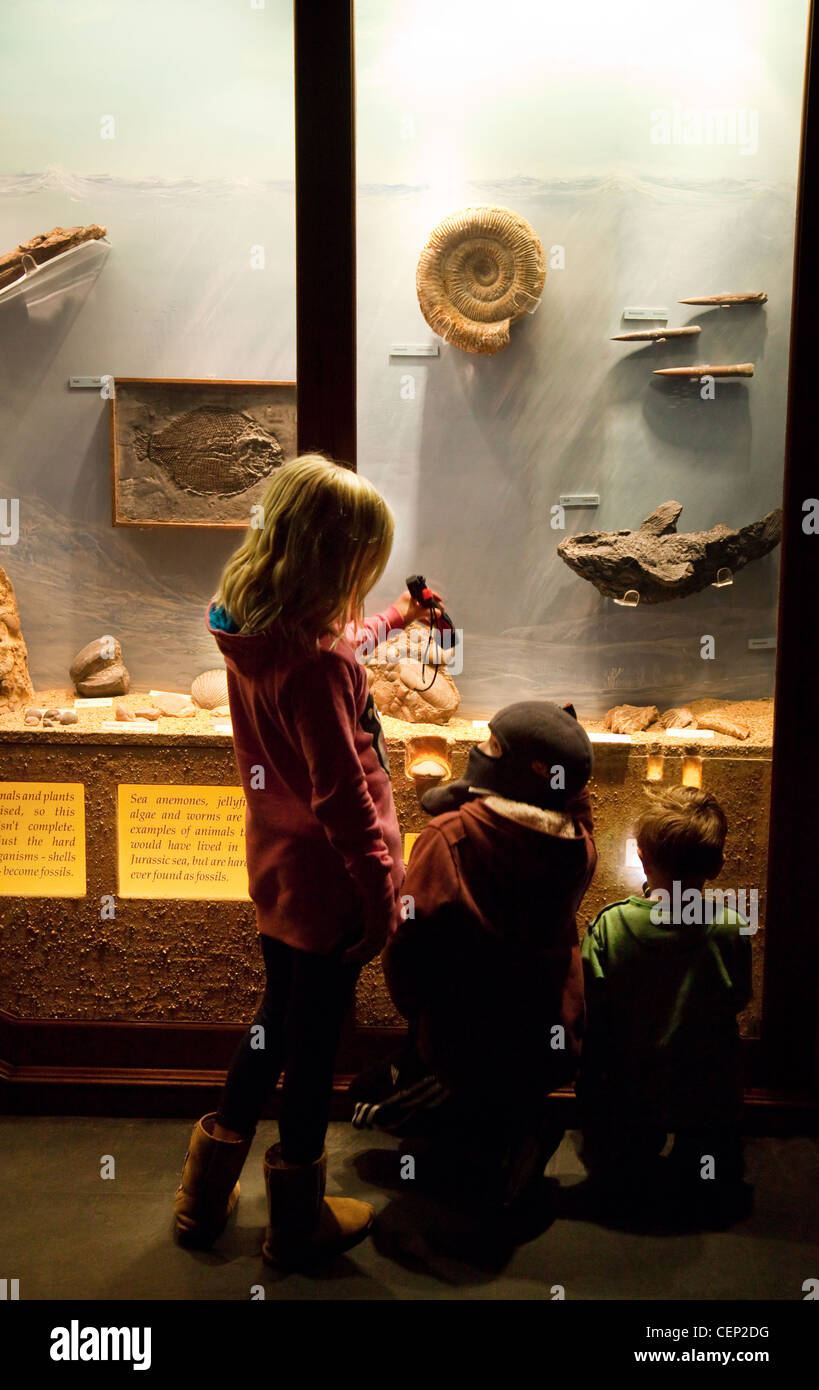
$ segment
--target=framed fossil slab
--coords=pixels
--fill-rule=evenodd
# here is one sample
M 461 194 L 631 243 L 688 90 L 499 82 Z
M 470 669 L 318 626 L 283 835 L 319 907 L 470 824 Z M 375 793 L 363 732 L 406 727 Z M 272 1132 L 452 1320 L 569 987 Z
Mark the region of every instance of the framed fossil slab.
M 117 526 L 225 527 L 244 529 L 250 523 L 252 507 L 261 501 L 272 473 L 296 453 L 296 383 L 203 380 L 122 378 L 114 378 L 110 410 L 111 440 L 112 523 Z

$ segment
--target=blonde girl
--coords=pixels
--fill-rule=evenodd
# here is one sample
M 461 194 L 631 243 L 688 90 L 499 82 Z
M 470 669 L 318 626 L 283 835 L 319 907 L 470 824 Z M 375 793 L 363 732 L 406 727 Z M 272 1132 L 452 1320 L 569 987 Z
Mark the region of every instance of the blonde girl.
M 221 1231 L 238 1197 L 238 1178 L 264 1106 L 285 1069 L 278 1142 L 266 1151 L 264 1163 L 269 1217 L 262 1255 L 271 1265 L 295 1265 L 323 1251 L 349 1247 L 365 1235 L 373 1222 L 373 1207 L 348 1198 L 325 1198 L 326 1156 L 324 1147 L 338 1037 L 362 965 L 380 952 L 395 921 L 403 874 L 400 834 L 390 786 L 385 743 L 364 670 L 352 647 L 364 635 L 400 626 L 421 613 L 407 591 L 384 613 L 363 621 L 364 598 L 384 572 L 393 541 L 393 515 L 384 500 L 366 478 L 313 453 L 294 459 L 274 474 L 255 520 L 226 566 L 208 614 L 208 627 L 225 659 L 236 757 L 245 794 L 247 868 L 266 971 L 266 988 L 259 1008 L 231 1063 L 218 1111 L 194 1127 L 175 1204 L 177 1237 L 186 1243 L 209 1244 Z

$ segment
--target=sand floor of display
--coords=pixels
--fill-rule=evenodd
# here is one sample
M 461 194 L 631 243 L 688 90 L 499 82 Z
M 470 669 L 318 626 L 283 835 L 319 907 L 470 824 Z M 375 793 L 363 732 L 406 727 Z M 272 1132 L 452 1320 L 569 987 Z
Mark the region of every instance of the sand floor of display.
M 742 741 L 724 734 L 686 729 L 685 736 L 671 735 L 658 724 L 629 736 L 634 744 L 661 742 L 678 748 L 687 741 L 730 747 L 735 750 L 762 746 L 770 749 L 773 732 L 773 700 L 733 701 L 702 699 L 685 702 L 694 715 L 715 711 L 750 728 L 749 740 Z M 71 740 L 87 732 L 116 738 L 120 731 L 103 731 L 102 724 L 113 721 L 116 704 L 133 712 L 150 707 L 152 702 L 147 692 L 130 692 L 126 695 L 112 697 L 112 706 L 91 708 L 67 688 L 49 688 L 37 692 L 27 708 L 76 708 L 78 715 L 77 724 L 45 730 L 40 726 L 26 726 L 23 708 L 13 711 L 0 711 L 0 730 L 18 731 L 40 738 L 44 733 Z M 422 735 L 443 736 L 452 741 L 478 742 L 485 738 L 487 717 L 468 719 L 455 717 L 445 725 L 410 723 L 384 716 L 382 721 L 388 738 L 405 739 Z M 213 716 L 210 711 L 198 709 L 193 717 L 183 718 L 162 716 L 154 722 L 157 733 L 193 737 L 217 733 L 213 724 L 224 723 L 225 716 Z M 603 721 L 582 718 L 581 722 L 590 734 L 607 732 Z M 129 729 L 129 721 L 122 721 L 121 733 L 144 732 Z M 153 733 L 145 731 L 145 737 L 154 737 Z

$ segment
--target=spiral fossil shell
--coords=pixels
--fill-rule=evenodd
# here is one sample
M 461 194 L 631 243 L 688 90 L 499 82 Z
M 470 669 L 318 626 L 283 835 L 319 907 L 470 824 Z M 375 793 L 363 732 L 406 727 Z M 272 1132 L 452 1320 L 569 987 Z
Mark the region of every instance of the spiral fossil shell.
M 204 672 L 195 678 L 191 686 L 191 697 L 194 703 L 201 708 L 212 710 L 228 705 L 228 691 L 226 671 L 222 668 L 216 668 Z
M 541 242 L 531 225 L 523 218 L 507 209 L 486 204 L 467 208 L 445 219 L 435 228 L 419 260 L 416 275 L 416 288 L 423 317 L 438 336 L 461 349 L 472 354 L 493 354 L 503 349 L 509 342 L 510 324 L 538 306 L 545 280 L 545 256 Z

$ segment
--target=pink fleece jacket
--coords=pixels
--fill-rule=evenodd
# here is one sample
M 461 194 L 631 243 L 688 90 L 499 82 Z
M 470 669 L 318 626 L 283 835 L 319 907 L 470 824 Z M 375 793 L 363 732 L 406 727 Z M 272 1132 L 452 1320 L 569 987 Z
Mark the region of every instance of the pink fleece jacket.
M 383 917 L 386 931 L 394 924 L 404 873 L 401 838 L 390 785 L 386 745 L 364 671 L 352 647 L 378 630 L 404 626 L 400 612 L 393 606 L 359 627 L 351 627 L 333 647 L 323 638 L 317 658 L 309 658 L 283 641 L 273 628 L 246 635 L 224 630 L 208 607 L 208 628 L 225 658 L 236 760 L 246 797 L 246 846 L 249 884 L 260 931 L 299 949 L 322 955 L 361 936 L 365 903 Z

